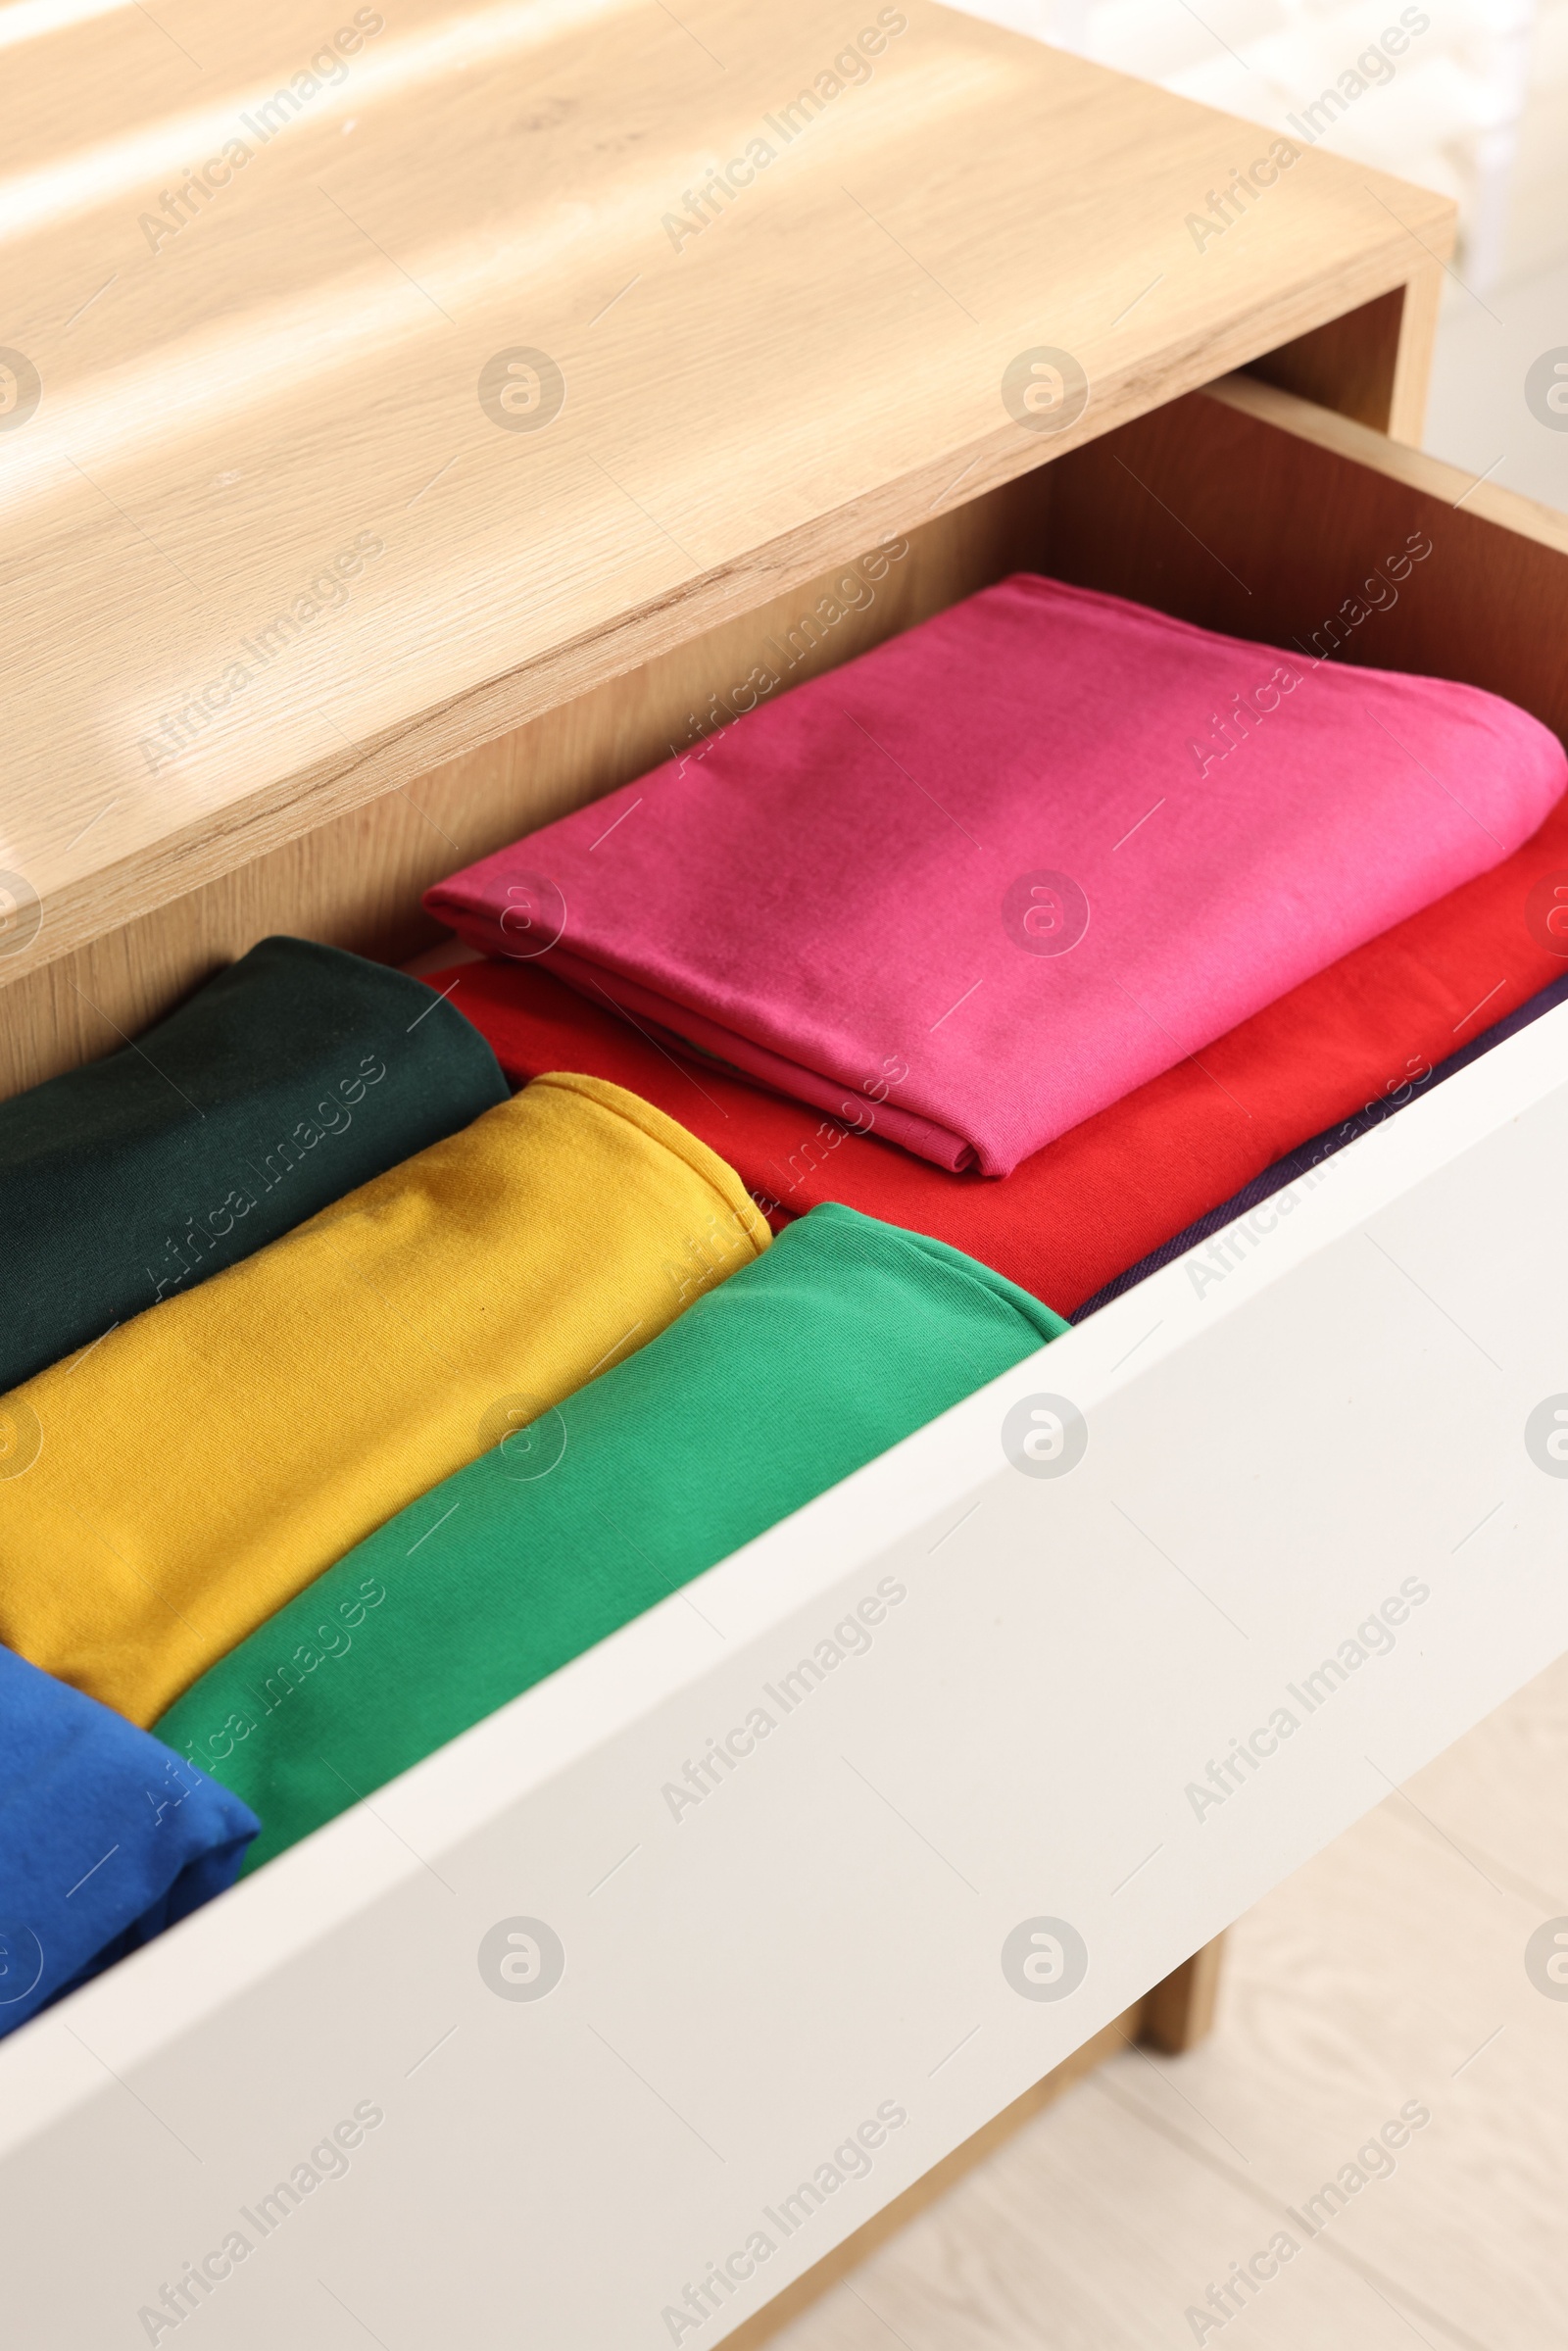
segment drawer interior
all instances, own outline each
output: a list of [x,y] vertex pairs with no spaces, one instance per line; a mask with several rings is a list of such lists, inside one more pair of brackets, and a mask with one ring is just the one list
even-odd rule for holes
[[[0,1035],[0,1098],[114,1049],[268,932],[286,931],[404,962],[442,936],[418,905],[422,891],[441,876],[690,748],[756,703],[852,656],[1019,567],[1130,597],[1208,627],[1350,662],[1444,675],[1497,692],[1568,734],[1568,522],[1275,386],[1236,376],[1180,399],[980,497],[964,500],[961,478],[939,514],[917,517],[880,549],[849,549],[833,571],[786,586],[770,603],[654,661],[11,983]],[[1424,543],[1432,552],[1402,568],[1402,550]]]
[[[1359,665],[1444,676],[1509,698],[1562,736],[1568,732],[1568,520],[1511,493],[1477,489],[1468,475],[1272,388],[1239,377],[1156,411],[1072,454],[1052,471],[1044,567],[1069,580],[1150,604],[1208,628]],[[1403,551],[1425,542],[1432,552],[1406,563]]]

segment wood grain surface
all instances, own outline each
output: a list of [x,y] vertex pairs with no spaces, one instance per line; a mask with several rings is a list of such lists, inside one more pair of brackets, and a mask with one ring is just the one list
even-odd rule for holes
[[[400,961],[436,935],[417,900],[430,881],[701,741],[770,678],[780,692],[1018,566],[1043,568],[1241,636],[1335,653],[1335,659],[1458,677],[1510,697],[1568,734],[1568,520],[1272,384],[1236,375],[1152,413],[993,490],[949,504],[888,543],[866,542],[845,563],[462,756],[19,977],[0,993],[0,1097],[113,1049],[270,930],[293,930]],[[1374,588],[1380,607],[1348,628],[1335,616],[1413,531],[1433,549],[1400,582]]]
[[855,560],[557,709],[158,907],[0,988],[0,1099],[118,1047],[269,932],[294,932],[396,962],[447,934],[420,910],[419,894],[438,878],[705,739],[728,721],[760,668],[782,689],[849,658],[1016,567],[1040,561],[1050,468],[941,514],[901,539],[858,551]]
[[1568,738],[1568,518],[1262,383],[1239,377],[1108,435],[1054,467],[1050,567],[1061,577],[1145,602],[1220,631],[1336,661],[1458,679],[1509,698]]
[[1435,260],[1423,264],[1406,285],[1333,320],[1253,363],[1250,372],[1270,383],[1336,412],[1401,442],[1420,446],[1445,275],[1444,266]]
[[[1448,203],[1312,148],[1257,185],[1264,132],[930,4],[708,0],[675,13],[656,0],[408,0],[327,16],[300,0],[256,13],[191,0],[158,10],[99,1],[0,15],[8,97],[0,206],[7,305],[0,339],[0,480],[7,646],[0,862],[21,911],[0,965],[12,981],[775,598],[911,522],[1420,278],[1452,233]],[[1088,406],[1063,431],[1042,433],[1003,405],[1008,364],[1047,348],[1083,371]]]

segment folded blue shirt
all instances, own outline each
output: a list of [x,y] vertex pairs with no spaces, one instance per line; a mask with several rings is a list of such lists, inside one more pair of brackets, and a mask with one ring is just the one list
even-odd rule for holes
[[148,1733],[0,1645],[0,2036],[228,1886],[261,1824],[243,1802]]

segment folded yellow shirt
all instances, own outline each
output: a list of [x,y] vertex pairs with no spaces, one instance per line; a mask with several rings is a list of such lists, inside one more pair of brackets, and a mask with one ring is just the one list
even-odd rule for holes
[[699,1291],[760,1254],[770,1236],[738,1177],[706,1146],[643,1100],[595,1077],[551,1074],[197,1290],[168,1299],[0,1399],[0,1640],[41,1667],[146,1726],[190,1683],[318,1574],[415,1497],[658,1334]]

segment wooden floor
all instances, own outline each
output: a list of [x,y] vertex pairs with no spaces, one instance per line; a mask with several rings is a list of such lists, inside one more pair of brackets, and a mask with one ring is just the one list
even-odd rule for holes
[[[768,2343],[777,2351],[1152,2351],[1201,2341],[1242,2351],[1560,2351],[1568,2341],[1568,2004],[1534,1989],[1523,1966],[1525,1940],[1544,1919],[1568,1913],[1568,1659],[1562,1661],[1281,1888],[1233,1931],[1215,2035],[1185,2059],[1125,2052],[1066,2093]],[[1371,2178],[1314,2236],[1286,2208],[1300,2208],[1412,2099],[1431,2113],[1384,2178]],[[1220,2327],[1200,2328],[1186,2313],[1284,2229],[1300,2250]]]

